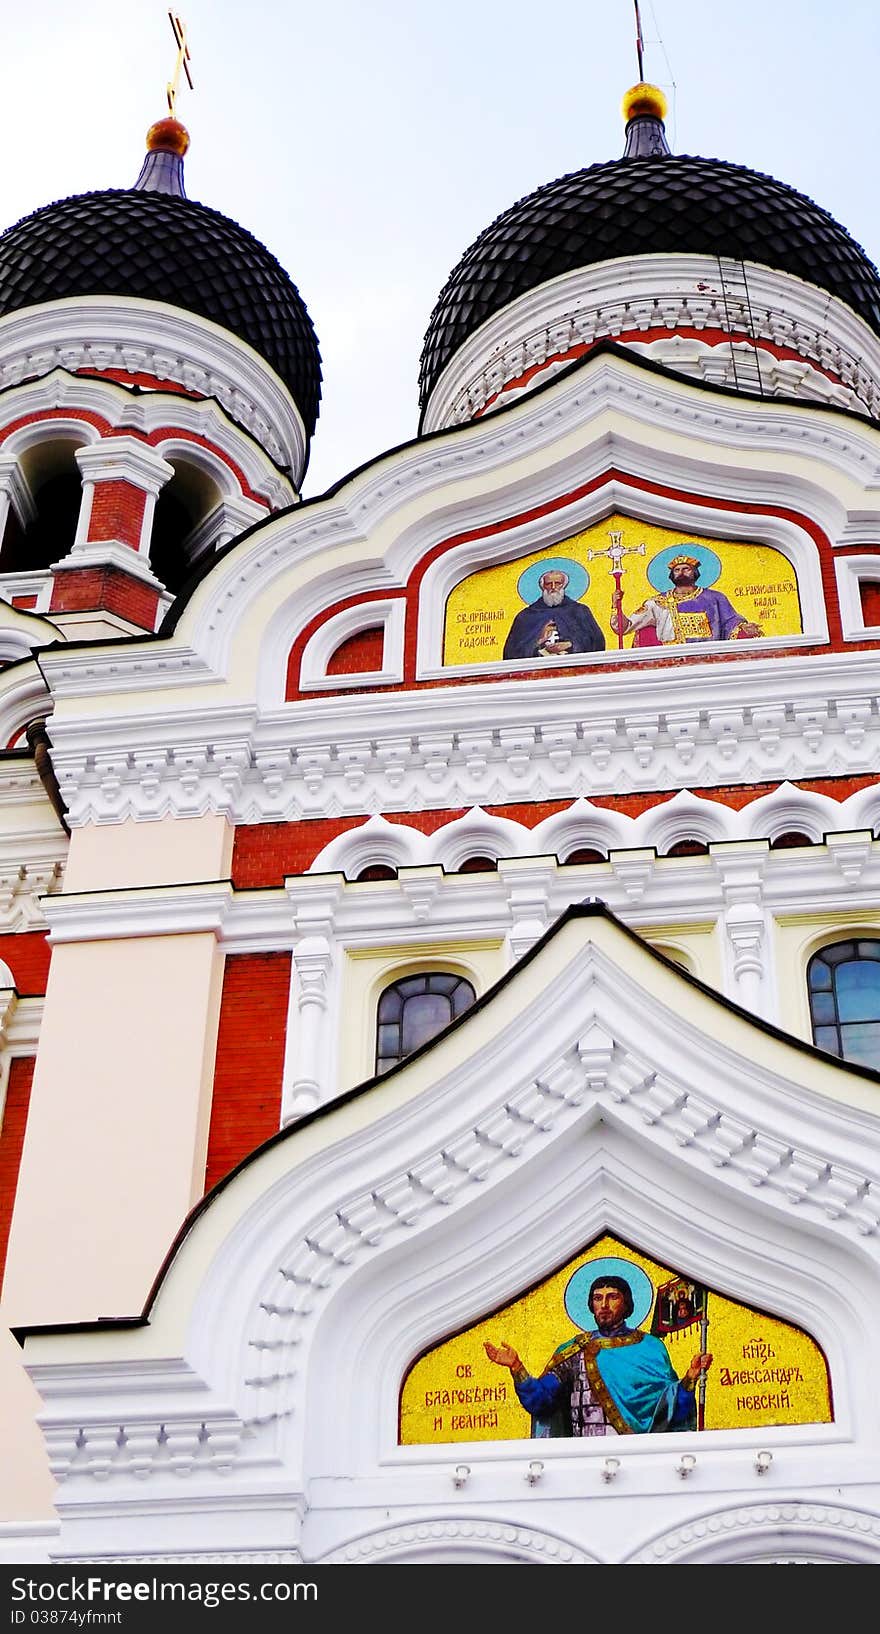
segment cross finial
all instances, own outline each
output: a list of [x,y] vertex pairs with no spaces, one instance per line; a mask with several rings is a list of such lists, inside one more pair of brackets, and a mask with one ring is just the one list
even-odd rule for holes
[[190,61],[190,54],[185,23],[177,14],[169,10],[168,15],[177,48],[177,54],[174,71],[171,81],[167,84],[166,91],[169,114],[173,117],[175,113],[176,101],[179,93],[181,70],[184,74],[190,89],[194,88],[189,65]]

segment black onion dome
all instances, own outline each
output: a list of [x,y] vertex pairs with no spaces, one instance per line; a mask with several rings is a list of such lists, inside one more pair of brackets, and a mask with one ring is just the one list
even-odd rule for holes
[[754,262],[795,275],[841,299],[880,334],[880,277],[865,253],[831,215],[802,194],[768,176],[728,162],[664,154],[648,158],[624,158],[586,168],[549,183],[512,206],[479,236],[450,275],[431,317],[421,358],[420,393],[423,407],[449,359],[486,320],[525,293],[573,269],[619,257],[667,253],[696,253]]
[[0,236],[0,315],[45,302],[80,296],[112,295],[160,301],[192,312],[232,332],[253,347],[285,382],[301,412],[308,437],[314,431],[320,396],[320,357],[315,330],[296,287],[271,253],[244,228],[215,210],[191,200],[161,192],[107,190],[64,199],[27,216]]

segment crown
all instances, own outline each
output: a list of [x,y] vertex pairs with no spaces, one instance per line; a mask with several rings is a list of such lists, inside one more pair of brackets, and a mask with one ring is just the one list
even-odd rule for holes
[[699,558],[685,554],[678,554],[669,561],[668,566],[669,570],[679,565],[689,565],[696,568],[701,565]]

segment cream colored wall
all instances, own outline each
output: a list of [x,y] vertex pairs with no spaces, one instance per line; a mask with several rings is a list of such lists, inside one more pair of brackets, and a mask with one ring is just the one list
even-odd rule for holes
[[862,932],[875,939],[880,933],[880,912],[867,910],[841,910],[832,914],[803,913],[779,916],[774,923],[776,966],[779,976],[779,1025],[796,1036],[812,1043],[812,1030],[807,987],[807,966],[810,958],[823,946],[833,941],[845,940]]
[[32,763],[28,765],[17,785],[14,766],[9,772],[9,785],[5,793],[3,815],[2,838],[7,845],[12,839],[19,840],[29,849],[36,841],[52,839],[56,842],[61,854],[67,849],[67,839],[42,787],[33,788],[32,783],[34,775]]
[[339,1079],[340,1089],[345,1090],[372,1076],[375,1070],[376,1014],[380,993],[391,982],[417,972],[440,971],[454,972],[471,981],[478,998],[505,973],[507,966],[503,938],[488,938],[484,940],[435,942],[422,949],[415,949],[411,944],[346,950],[342,975],[342,1014],[345,1019],[341,1037]]
[[[203,1189],[223,963],[213,931],[59,943],[53,952],[3,1288],[3,1323],[10,1325],[85,1320],[99,1316],[137,1314],[180,1224]],[[71,838],[64,894],[221,879],[229,874],[233,832],[223,817],[207,817],[76,829]],[[5,1520],[51,1517],[51,1484],[41,1437],[33,1427],[34,1395],[15,1347],[0,1349],[1,1438],[16,1456],[0,1459],[0,1514]]]
[[0,1512],[4,1523],[53,1518],[53,1481],[48,1467],[42,1435],[35,1419],[43,1404],[23,1368],[21,1349],[6,1327],[4,1318],[0,1331],[0,1401],[2,1405],[2,1438],[3,1454],[0,1460]]
[[5,1289],[9,1321],[50,1322],[138,1313],[173,1235],[201,1191],[205,1164],[206,1088],[216,1040],[220,955],[212,932],[60,945],[54,951],[11,1234]]
[[691,922],[669,925],[639,926],[638,933],[651,947],[680,963],[684,969],[720,992],[724,991],[724,976],[718,923],[714,919],[709,921]]
[[194,818],[167,818],[153,822],[137,822],[130,819],[115,825],[90,825],[72,831],[64,891],[73,892],[180,883],[193,883],[229,877],[235,831],[223,816],[208,815]]

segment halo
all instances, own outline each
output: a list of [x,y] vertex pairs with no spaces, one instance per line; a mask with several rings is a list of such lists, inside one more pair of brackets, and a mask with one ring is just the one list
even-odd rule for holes
[[606,1275],[624,1278],[631,1288],[634,1310],[626,1320],[631,1327],[638,1327],[650,1313],[654,1297],[654,1287],[646,1272],[633,1262],[619,1257],[601,1257],[586,1262],[573,1273],[565,1289],[564,1302],[566,1311],[571,1321],[583,1331],[596,1331],[596,1322],[587,1302],[591,1285],[598,1278]]
[[585,567],[571,558],[543,558],[524,570],[517,581],[517,593],[524,603],[531,603],[539,599],[541,593],[538,581],[547,570],[555,570],[564,572],[568,575],[569,581],[565,593],[573,600],[579,601],[587,591],[590,581],[590,575]]
[[659,591],[668,591],[673,585],[669,575],[669,564],[673,558],[682,554],[692,555],[700,562],[698,589],[710,588],[722,574],[722,563],[716,552],[708,547],[684,540],[666,548],[650,559],[647,568],[647,576],[652,587]]

